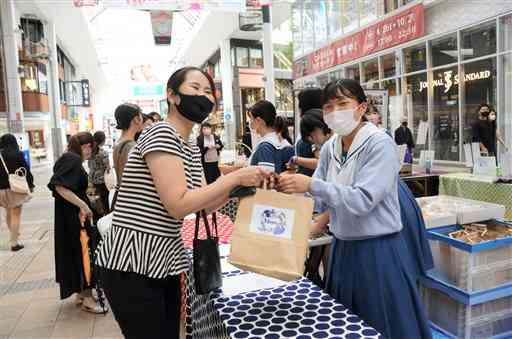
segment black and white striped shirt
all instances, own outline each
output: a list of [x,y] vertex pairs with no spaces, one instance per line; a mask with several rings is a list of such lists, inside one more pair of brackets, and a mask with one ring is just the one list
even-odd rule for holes
[[176,219],[169,215],[162,203],[157,192],[147,164],[144,157],[152,152],[166,152],[182,159],[188,188],[190,190],[201,186],[203,174],[200,151],[197,146],[191,145],[184,140],[171,125],[166,122],[161,122],[152,126],[143,132],[137,144],[130,153],[124,172],[116,203],[111,230],[98,249],[98,265],[109,269],[136,273],[153,278],[164,278],[170,275],[176,275],[188,269],[188,260],[181,237],[181,228],[183,221]]

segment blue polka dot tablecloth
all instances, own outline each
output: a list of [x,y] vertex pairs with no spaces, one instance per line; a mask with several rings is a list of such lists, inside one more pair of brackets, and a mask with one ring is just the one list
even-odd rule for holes
[[289,338],[300,339],[327,338],[331,339],[338,338],[354,339],[359,338],[383,338],[378,332],[364,323],[361,319],[333,299],[310,281],[305,278],[276,288],[265,289],[226,297],[221,295],[214,296],[213,302],[230,338],[257,338],[274,339]]

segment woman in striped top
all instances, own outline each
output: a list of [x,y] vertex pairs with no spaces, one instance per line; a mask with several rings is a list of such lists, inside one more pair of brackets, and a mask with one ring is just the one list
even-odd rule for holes
[[229,192],[238,186],[258,186],[267,174],[257,167],[248,167],[220,178],[209,186],[205,184],[199,149],[188,142],[193,125],[203,122],[214,109],[216,100],[213,80],[206,72],[194,67],[187,67],[174,72],[167,84],[167,97],[169,105],[169,113],[166,121],[156,123],[144,131],[130,155],[125,168],[114,212],[112,227],[98,250],[98,264],[102,269],[103,285],[112,310],[126,338],[179,338],[180,300],[179,275],[188,268],[187,258],[180,234],[183,218],[187,215],[204,209],[212,211],[224,205],[228,201]]

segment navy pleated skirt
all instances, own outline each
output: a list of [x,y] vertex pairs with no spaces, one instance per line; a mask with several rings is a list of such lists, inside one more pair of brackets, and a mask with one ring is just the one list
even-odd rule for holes
[[332,244],[329,270],[327,278],[326,289],[330,295],[363,319],[388,339],[410,339],[431,338],[429,324],[418,293],[416,279],[410,269],[414,263],[401,232],[394,234],[360,241],[346,241],[335,238]]
[[398,187],[398,193],[401,212],[401,218],[403,226],[402,235],[409,251],[412,257],[412,264],[409,268],[414,277],[418,278],[434,267],[433,259],[430,246],[428,240],[424,221],[421,210],[408,186],[399,178]]

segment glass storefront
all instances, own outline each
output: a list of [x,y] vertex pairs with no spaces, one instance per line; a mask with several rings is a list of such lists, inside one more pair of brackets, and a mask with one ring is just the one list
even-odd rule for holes
[[361,27],[371,24],[389,13],[399,9],[409,2],[405,0],[294,0],[292,7],[292,29],[294,45],[294,60],[324,46],[327,42],[346,34],[357,30]]
[[[408,76],[404,78],[405,98],[405,116],[412,117],[412,123],[409,127],[413,133],[414,139],[417,140],[417,136],[418,128],[421,122],[428,122],[428,95],[427,90],[421,85],[427,82],[427,72]],[[421,149],[425,149],[425,145],[417,145],[414,151],[414,156],[418,158]],[[411,120],[409,117],[409,123]]]
[[[427,149],[434,150],[437,160],[456,162],[464,161],[463,144],[472,141],[472,127],[478,116],[476,111],[479,105],[485,103],[497,109],[498,121],[498,128],[508,144],[512,143],[512,13],[485,22],[442,35],[436,36],[431,39],[374,55],[348,65],[341,65],[316,76],[313,82],[317,85],[327,77],[331,81],[337,78],[344,77],[358,80],[366,89],[387,89],[389,97],[389,110],[387,118],[388,129],[392,132],[399,126],[402,119],[406,117],[416,139],[421,122],[428,123],[429,131],[424,145],[417,145],[414,157],[419,157],[420,151]],[[306,77],[301,83],[310,83],[313,77]]]
[[[433,94],[432,111],[432,136],[433,150],[435,151],[437,159],[451,161],[459,161],[459,83],[455,81],[458,71],[458,67],[457,66],[437,70],[433,72],[433,80],[431,86]],[[428,92],[424,88],[423,91]]]

